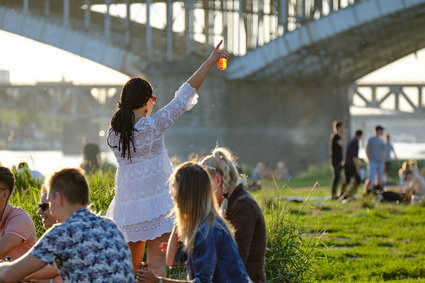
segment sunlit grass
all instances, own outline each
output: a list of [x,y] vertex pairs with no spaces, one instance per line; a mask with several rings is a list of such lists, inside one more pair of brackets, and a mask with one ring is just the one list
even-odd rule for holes
[[[375,204],[373,196],[362,198],[343,204],[337,201],[328,200],[330,177],[328,168],[314,168],[292,180],[276,182],[272,180],[262,182],[262,190],[251,192],[262,208],[265,215],[267,228],[267,270],[268,282],[425,282],[425,255],[423,251],[425,246],[425,203],[411,205],[405,204],[385,203]],[[30,179],[29,174],[16,172],[18,186],[11,198],[11,203],[22,207],[30,213],[36,224],[38,237],[44,232],[40,218],[36,213],[40,184]],[[115,171],[110,169],[87,175],[91,191],[90,198],[92,202],[91,209],[104,215],[113,195]],[[179,268],[168,273],[175,278],[184,278],[184,269]],[[316,173],[318,177],[318,181],[313,180]],[[289,201],[295,199],[302,202]]]

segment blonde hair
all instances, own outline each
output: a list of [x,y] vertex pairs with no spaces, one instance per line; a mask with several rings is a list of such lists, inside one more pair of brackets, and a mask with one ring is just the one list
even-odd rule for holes
[[227,148],[221,147],[217,147],[212,151],[211,155],[207,156],[200,162],[205,166],[214,168],[216,172],[209,172],[214,174],[218,173],[217,172],[221,174],[223,182],[223,196],[224,198],[221,207],[222,211],[225,213],[227,209],[228,203],[228,196],[233,190],[240,182],[240,177],[238,171],[236,167],[237,166],[235,158],[231,152]]
[[205,220],[210,228],[215,222],[215,218],[219,216],[217,204],[214,195],[209,174],[206,171],[201,165],[191,162],[185,162],[177,167],[170,179],[171,189],[171,193],[175,205],[174,210],[176,217],[176,224],[179,237],[186,246],[188,253],[192,252],[194,247],[195,239],[198,230],[202,222]]

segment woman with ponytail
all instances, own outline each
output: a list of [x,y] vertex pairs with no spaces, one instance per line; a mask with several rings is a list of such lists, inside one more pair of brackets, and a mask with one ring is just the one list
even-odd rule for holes
[[244,263],[250,278],[255,283],[266,282],[265,273],[266,228],[263,214],[260,207],[248,192],[246,191],[244,179],[239,174],[237,168],[236,159],[228,149],[221,147],[217,147],[212,151],[211,155],[206,156],[201,162],[207,169],[211,175],[217,201],[221,205],[221,209],[225,217],[235,229],[235,238],[241,259]]
[[152,112],[156,99],[151,84],[141,77],[132,77],[123,87],[116,110],[112,117],[107,140],[118,162],[115,185],[115,195],[109,207],[106,215],[115,221],[127,239],[131,251],[134,269],[135,273],[143,259],[146,243],[149,267],[156,274],[161,276],[165,274],[165,257],[158,246],[162,242],[167,241],[169,234],[173,227],[173,220],[168,217],[173,204],[169,194],[168,181],[173,169],[164,145],[164,132],[186,111],[190,110],[197,102],[197,92],[210,70],[220,58],[229,56],[220,50],[221,41],[213,51],[209,57],[189,79],[176,91],[174,99],[167,105],[154,114]]

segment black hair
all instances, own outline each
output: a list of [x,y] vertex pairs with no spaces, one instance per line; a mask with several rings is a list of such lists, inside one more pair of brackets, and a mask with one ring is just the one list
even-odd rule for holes
[[[133,110],[144,106],[152,96],[153,92],[151,84],[141,77],[132,77],[124,86],[120,95],[120,101],[117,102],[117,108],[111,119],[111,131],[108,136],[107,142],[110,147],[114,148],[118,147],[118,149],[121,153],[121,157],[125,158],[126,156],[131,162],[131,147],[133,147],[134,152],[136,151],[133,140],[133,136],[135,117]],[[109,136],[112,131],[119,136],[119,142],[117,146],[110,145]]]
[[0,183],[1,183],[7,187],[7,188],[10,192],[10,195],[13,191],[14,186],[15,182],[15,179],[13,174],[10,169],[6,167],[0,166]]
[[358,137],[362,137],[363,133],[363,131],[359,129],[357,131],[356,129],[355,136]]

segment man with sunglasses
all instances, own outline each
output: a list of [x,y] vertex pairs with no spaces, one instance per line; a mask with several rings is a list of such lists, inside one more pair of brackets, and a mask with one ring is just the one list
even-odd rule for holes
[[0,166],[0,259],[4,260],[9,256],[13,261],[26,253],[36,242],[36,234],[35,227],[30,215],[26,211],[19,207],[14,207],[8,203],[9,198],[13,191],[15,180],[13,173],[7,167]]
[[48,264],[56,264],[59,270],[64,282],[129,282],[134,282],[134,276],[128,246],[121,232],[113,221],[96,215],[88,210],[89,198],[89,190],[88,183],[80,169],[74,168],[66,168],[52,174],[47,183],[49,208],[60,224],[53,225],[39,240],[31,250],[19,259],[11,263],[0,263],[0,282],[16,282],[42,269]]
[[[43,226],[47,228],[51,228],[54,224],[58,223],[57,218],[50,213],[49,204],[47,200],[47,188],[43,185],[40,192],[40,201],[38,204],[39,209],[37,213],[42,218]],[[62,277],[61,279],[60,273],[56,265],[46,265],[45,267],[25,278],[27,281],[48,279],[50,283],[59,283],[63,282]]]
[[53,226],[54,224],[58,223],[56,217],[51,214],[49,208],[49,204],[47,200],[47,190],[44,184],[40,192],[40,201],[38,204],[39,209],[37,213],[42,219],[42,220],[44,227],[49,228]]

